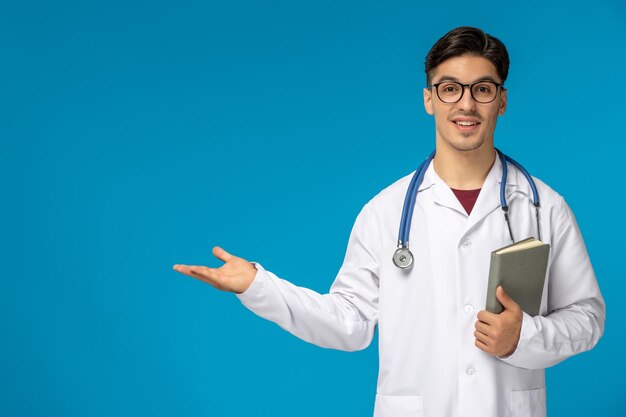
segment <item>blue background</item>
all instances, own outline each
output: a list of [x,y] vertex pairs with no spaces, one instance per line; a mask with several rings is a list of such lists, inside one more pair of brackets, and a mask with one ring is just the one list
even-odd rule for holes
[[33,2],[28,0],[0,5],[0,176],[2,180],[0,314],[0,415],[5,416],[366,416],[372,414],[377,374],[377,340],[364,352],[348,353],[321,349],[299,340],[247,311],[234,296],[171,270],[173,263],[221,265],[209,252],[217,244],[300,285],[326,292],[340,267],[352,224],[362,206],[381,189],[412,171],[434,146],[434,121],[422,110],[423,60],[431,45],[448,30],[461,25],[475,25],[505,41],[510,53],[509,106],[496,131],[496,144],[561,193],[575,212],[609,309],[606,333],[596,348],[548,370],[548,409],[553,416],[623,416],[624,363],[623,189],[626,7],[622,1],[504,3],[488,1],[434,3],[366,1],[271,2],[240,0],[226,2],[84,1]]

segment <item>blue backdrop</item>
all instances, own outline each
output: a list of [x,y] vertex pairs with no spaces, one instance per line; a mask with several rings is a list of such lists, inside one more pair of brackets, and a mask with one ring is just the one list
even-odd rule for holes
[[364,352],[348,353],[321,349],[299,340],[247,311],[234,296],[171,270],[173,263],[221,265],[209,252],[215,244],[247,259],[258,261],[278,275],[321,292],[327,291],[341,264],[352,224],[362,206],[381,189],[412,171],[434,146],[434,121],[422,110],[423,58],[432,44],[453,26],[476,25],[504,41],[510,52],[509,106],[496,131],[496,144],[561,193],[575,212],[608,306],[606,333],[596,348],[548,370],[548,409],[553,416],[624,416],[624,326],[623,227],[624,133],[626,7],[622,1],[540,2],[449,1],[440,3],[329,0],[303,3],[290,1],[34,1],[24,0],[0,5],[0,176],[2,180],[0,314],[0,416],[367,416],[372,414],[377,372],[377,340]]

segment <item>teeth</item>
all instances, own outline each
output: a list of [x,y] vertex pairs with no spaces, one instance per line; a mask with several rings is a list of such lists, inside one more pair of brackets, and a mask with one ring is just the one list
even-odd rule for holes
[[455,123],[462,126],[469,126],[478,124],[476,122],[462,121],[456,121]]

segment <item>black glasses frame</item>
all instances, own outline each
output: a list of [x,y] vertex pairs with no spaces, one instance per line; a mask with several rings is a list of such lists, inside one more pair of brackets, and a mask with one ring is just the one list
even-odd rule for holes
[[[449,104],[457,103],[461,100],[463,96],[465,91],[465,87],[469,88],[472,99],[477,102],[483,104],[487,104],[493,102],[497,96],[498,90],[503,89],[503,84],[499,83],[489,80],[484,80],[478,81],[470,84],[463,84],[459,82],[455,81],[445,81],[433,84],[431,86],[427,86],[427,88],[432,88],[434,87],[438,97],[442,102]],[[493,99],[489,101],[480,101],[475,98],[473,91],[473,86],[482,83],[490,83],[496,86],[496,93]],[[438,86],[447,83],[451,83],[459,85],[462,87],[460,97],[455,101],[446,101],[441,98],[439,91]]]

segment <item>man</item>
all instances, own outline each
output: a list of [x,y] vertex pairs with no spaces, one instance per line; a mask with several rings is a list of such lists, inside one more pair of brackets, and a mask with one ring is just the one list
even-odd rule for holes
[[505,309],[500,315],[477,310],[485,305],[491,251],[512,243],[499,200],[502,165],[493,145],[497,118],[506,111],[507,91],[503,86],[507,76],[509,61],[505,46],[497,39],[475,28],[461,27],[450,31],[433,46],[426,59],[427,87],[423,90],[425,110],[435,118],[436,154],[419,187],[412,219],[410,246],[416,260],[410,269],[399,269],[393,262],[403,204],[412,173],[386,188],[367,203],[356,219],[342,266],[328,294],[322,295],[279,278],[256,263],[250,263],[215,246],[213,254],[226,263],[221,268],[175,265],[177,271],[202,280],[222,290],[235,292],[246,307],[304,340],[320,346],[350,351],[364,349],[371,342],[376,325],[379,329],[380,365],[374,417],[442,416],[546,416],[544,369],[580,352],[591,349],[602,335],[605,319],[605,306],[586,249],[573,215],[563,198],[541,181],[535,179],[541,200],[539,226],[532,200],[532,190],[520,171],[509,163],[506,190],[512,233],[518,239],[537,235],[540,227],[542,240],[552,246],[539,316],[531,317],[499,287],[496,294]]

